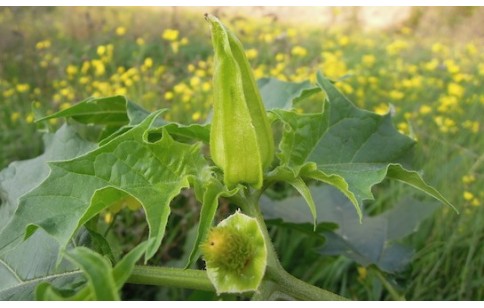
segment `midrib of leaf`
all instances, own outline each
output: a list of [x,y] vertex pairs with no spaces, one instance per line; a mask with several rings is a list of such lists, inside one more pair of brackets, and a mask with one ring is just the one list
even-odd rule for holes
[[[82,272],[81,270],[75,270],[73,271],[55,274],[47,275],[43,277],[34,278],[29,280],[23,280],[14,272],[16,277],[18,278],[20,283],[14,286],[10,287],[6,289],[0,290],[0,293],[15,289],[21,287],[28,286],[26,285],[32,284],[43,281],[52,280],[56,278],[60,278],[67,277],[79,274],[83,273]],[[4,262],[1,263],[5,264]],[[2,261],[1,258],[0,261]],[[9,269],[11,269],[10,266]]]
[[14,269],[7,264],[3,259],[0,259],[0,263],[4,265],[13,275],[18,281],[19,282],[23,282],[23,281],[14,270]]

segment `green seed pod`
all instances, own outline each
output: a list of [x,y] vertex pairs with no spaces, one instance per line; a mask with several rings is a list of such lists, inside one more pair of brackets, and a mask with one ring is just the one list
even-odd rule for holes
[[264,239],[259,225],[255,219],[241,213],[237,212],[218,224],[219,225],[211,230],[206,240],[200,247],[205,259],[208,276],[218,293],[237,293],[249,291],[256,291],[264,275],[267,261],[267,251]]
[[210,25],[212,36],[212,41],[215,53],[214,60],[215,69],[213,75],[214,103],[214,112],[211,129],[210,149],[212,158],[216,165],[224,171],[224,180],[227,187],[232,187],[239,183],[248,183],[259,189],[262,185],[263,172],[271,164],[274,154],[274,145],[271,127],[258,89],[251,69],[247,59],[242,45],[235,35],[229,30],[214,16],[206,15],[206,18]]

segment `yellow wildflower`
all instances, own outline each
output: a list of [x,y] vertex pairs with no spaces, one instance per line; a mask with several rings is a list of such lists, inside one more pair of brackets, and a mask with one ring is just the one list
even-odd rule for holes
[[432,110],[433,109],[429,106],[425,104],[424,104],[420,106],[419,112],[423,115],[425,115],[431,112]]
[[177,40],[179,33],[179,31],[175,29],[166,29],[163,31],[162,38],[165,40],[169,41],[173,41]]
[[257,57],[258,53],[256,49],[252,48],[247,50],[246,51],[246,55],[249,60],[255,59]]
[[362,63],[367,66],[370,67],[374,65],[376,60],[375,56],[371,54],[367,54],[362,57]]
[[77,74],[78,70],[77,66],[72,65],[68,65],[66,68],[66,72],[69,76],[73,76],[73,75]]
[[12,123],[13,121],[13,123],[17,122],[20,117],[20,113],[18,112],[13,112],[10,117]]
[[28,84],[22,83],[24,84],[18,84],[16,85],[16,89],[18,93],[22,93],[27,92],[30,88],[29,84]]
[[170,101],[168,100],[172,100],[174,96],[173,92],[168,91],[166,92],[165,92],[164,96],[165,100]]
[[474,196],[471,192],[465,191],[464,190],[463,196],[464,200],[469,201],[471,201],[474,197]]
[[136,44],[140,46],[141,46],[145,44],[145,40],[142,38],[140,37],[136,39]]
[[126,32],[126,28],[121,26],[117,27],[115,31],[116,33],[116,35],[121,36],[123,36]]
[[291,51],[292,56],[303,57],[307,55],[307,51],[304,47],[298,46],[294,46]]

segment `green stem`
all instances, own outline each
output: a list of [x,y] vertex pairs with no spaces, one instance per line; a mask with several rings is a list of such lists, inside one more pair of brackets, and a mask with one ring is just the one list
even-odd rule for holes
[[405,300],[405,298],[399,294],[391,284],[382,274],[377,268],[374,272],[375,272],[377,276],[389,292],[393,299],[397,301],[401,301]]
[[278,291],[282,293],[293,297],[299,300],[314,301],[339,301],[348,300],[348,299],[326,290],[317,287],[307,283],[293,276],[285,271],[276,270],[268,266],[266,273],[266,277],[271,280],[277,283],[278,287]]
[[206,271],[189,269],[146,266],[135,266],[135,267],[130,277],[127,282],[135,284],[142,284],[163,286],[194,289],[210,291],[215,291],[215,289],[207,276]]

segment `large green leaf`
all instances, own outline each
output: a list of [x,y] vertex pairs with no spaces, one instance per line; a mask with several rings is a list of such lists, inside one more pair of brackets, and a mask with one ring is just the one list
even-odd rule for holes
[[64,125],[54,134],[44,134],[44,145],[45,149],[43,154],[33,159],[22,161],[13,162],[5,169],[0,172],[0,196],[1,200],[0,209],[0,231],[5,226],[17,208],[19,198],[23,195],[37,186],[46,178],[49,172],[48,161],[64,160],[72,158],[87,152],[95,148],[95,144],[86,141],[79,137],[75,130],[69,126]]
[[[322,232],[327,241],[320,252],[329,255],[344,255],[364,266],[374,264],[388,272],[394,272],[402,270],[412,258],[412,249],[395,242],[417,230],[420,223],[431,215],[439,206],[437,202],[423,202],[411,198],[407,198],[399,202],[391,209],[379,215],[370,217],[366,215],[361,224],[358,216],[355,212],[351,203],[346,197],[332,187],[326,185],[310,188],[316,205],[319,221],[336,223],[339,227],[335,230]],[[292,197],[276,202],[264,197],[261,201],[261,208],[266,219],[282,219],[287,222],[294,223],[306,223],[314,221],[310,211],[300,211],[305,201],[303,197]]]
[[[12,250],[5,253],[0,253],[0,300],[33,300],[33,293],[37,284],[44,282],[51,282],[53,286],[62,287],[83,279],[77,269],[69,263],[64,261],[57,265],[57,253],[60,245],[41,229],[31,237]],[[37,186],[47,177],[49,172],[48,161],[65,160],[81,155],[95,148],[95,144],[83,140],[72,127],[64,125],[54,134],[44,134],[45,152],[37,158],[24,161],[13,162],[5,169],[0,172],[0,196],[2,196],[2,203],[0,207],[0,229],[6,226],[17,208],[20,197]]]
[[[318,74],[318,86],[326,93],[327,101],[321,113],[303,114],[282,110],[272,111],[284,125],[284,130],[278,155],[282,166],[293,170],[297,176],[319,180],[331,176],[336,176],[335,184],[327,182],[337,187],[352,200],[361,218],[361,208],[363,200],[373,199],[371,188],[382,181],[387,176],[407,183],[423,191],[449,206],[452,206],[443,196],[422,180],[418,173],[405,169],[401,164],[407,161],[411,154],[415,142],[397,131],[392,124],[390,115],[381,116],[377,114],[357,108],[342,94],[338,91],[330,81]],[[308,164],[316,164],[318,171],[304,167]]]
[[158,113],[155,113],[130,130],[98,148],[82,156],[66,161],[49,163],[51,170],[48,178],[38,187],[22,198],[18,209],[11,221],[0,233],[0,252],[10,249],[32,234],[39,227],[43,229],[60,243],[61,247],[65,247],[76,230],[83,224],[111,203],[128,194],[135,198],[143,205],[150,231],[149,238],[154,239],[146,253],[146,258],[150,258],[155,253],[161,242],[170,211],[169,202],[184,188],[189,186],[189,179],[196,176],[205,163],[198,144],[192,145],[175,142],[165,130],[160,140],[150,142],[149,130]]

